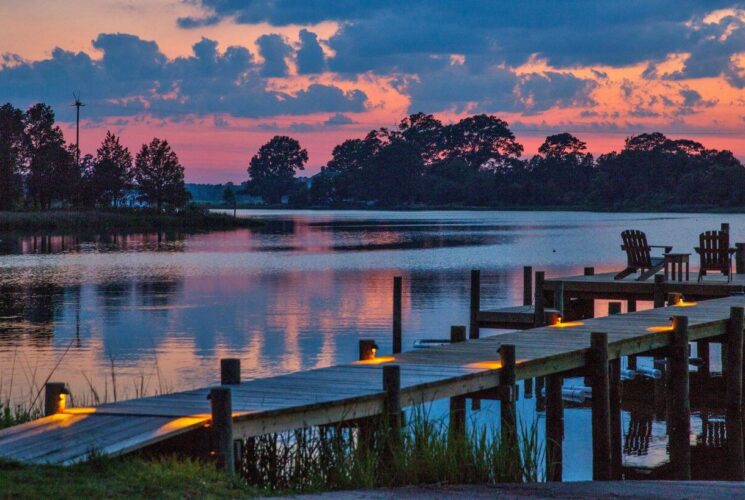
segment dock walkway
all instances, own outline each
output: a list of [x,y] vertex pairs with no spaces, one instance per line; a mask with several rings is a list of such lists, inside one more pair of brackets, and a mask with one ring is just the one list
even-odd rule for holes
[[[247,437],[377,415],[383,411],[382,366],[398,364],[401,374],[401,405],[410,406],[496,388],[500,383],[501,362],[496,350],[502,343],[516,346],[516,380],[565,372],[585,366],[592,332],[606,332],[608,336],[608,356],[610,360],[668,346],[671,342],[671,316],[687,315],[689,341],[719,336],[726,333],[731,306],[745,306],[745,297],[734,296],[680,305],[502,334],[434,348],[284,375],[247,381],[231,386],[234,437]],[[90,408],[71,408],[54,415],[0,431],[0,457],[30,463],[70,464],[84,460],[93,452],[113,456],[125,454],[205,427],[210,421],[209,387],[166,395],[118,402]]]

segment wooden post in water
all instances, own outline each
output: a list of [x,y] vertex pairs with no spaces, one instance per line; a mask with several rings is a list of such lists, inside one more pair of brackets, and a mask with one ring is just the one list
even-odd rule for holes
[[[636,370],[637,366],[637,355],[629,355],[628,358],[628,368]],[[629,313],[636,312],[637,308],[636,300],[632,299],[627,300],[627,312]]]
[[235,472],[234,468],[235,464],[233,436],[232,405],[231,390],[229,387],[222,386],[211,388],[208,398],[210,400],[212,420],[212,429],[214,440],[216,463],[217,468],[231,473]]
[[62,412],[65,408],[65,401],[66,397],[69,393],[65,386],[65,383],[59,382],[47,382],[45,385],[45,392],[44,415],[47,416]]
[[591,343],[588,367],[592,381],[592,438],[593,460],[593,480],[599,480],[603,481],[611,479],[611,466],[610,407],[610,390],[608,352],[608,335],[604,332],[591,332]]
[[745,309],[741,307],[731,307],[727,331],[727,338],[728,348],[726,378],[726,425],[727,433],[726,440],[727,450],[725,455],[729,466],[730,480],[737,481],[745,481],[745,459],[743,445],[743,399],[742,395],[743,383],[743,331],[745,327],[744,320]]
[[480,270],[475,269],[471,270],[470,297],[470,318],[469,339],[478,339],[480,333],[479,331],[478,316],[480,309]]
[[517,445],[516,412],[516,407],[515,403],[516,395],[515,387],[516,381],[516,359],[515,346],[511,344],[504,344],[499,347],[498,352],[501,361],[500,380],[500,385],[503,391],[502,397],[500,401],[500,430],[502,441],[510,446]]
[[562,481],[563,469],[563,445],[564,423],[562,392],[563,378],[561,374],[551,374],[546,377],[546,427],[545,431],[546,435],[546,479],[549,481]]
[[[458,436],[465,437],[466,433],[466,396],[456,396],[450,398],[449,429],[451,437]],[[466,326],[451,326],[450,339],[452,344],[466,341]]]
[[221,376],[221,385],[236,385],[241,383],[241,376],[240,359],[236,358],[225,358],[220,360]]
[[[610,403],[611,454],[611,478],[615,480],[620,480],[622,475],[623,456],[622,443],[623,429],[622,431],[621,412],[622,387],[621,382],[621,359],[617,358],[609,361]],[[621,302],[609,302],[609,315],[621,314]]]
[[534,327],[540,327],[545,325],[545,301],[543,288],[545,277],[545,273],[542,271],[535,271],[535,287],[534,310]]
[[[594,299],[590,298],[582,299],[582,310],[578,319],[589,319],[595,317]],[[585,267],[583,271],[584,276],[594,276],[595,272],[595,267]]]
[[673,329],[670,350],[669,366],[670,370],[669,404],[668,408],[669,446],[671,467],[673,475],[672,479],[679,480],[691,480],[690,419],[688,337],[688,316],[673,316]]
[[402,277],[397,275],[394,279],[393,304],[393,324],[392,333],[393,337],[392,342],[392,350],[393,354],[397,354],[401,352],[402,348]]
[[532,305],[533,301],[532,279],[533,279],[532,272],[533,274],[532,266],[523,266],[523,305],[527,306]]
[[735,243],[736,252],[735,253],[735,270],[736,274],[745,274],[745,243]]
[[659,308],[665,306],[665,297],[663,285],[665,281],[664,275],[659,274],[654,276],[654,283],[653,296],[654,308]]
[[401,427],[401,412],[400,389],[401,388],[400,369],[399,365],[385,365],[383,368],[383,389],[386,394],[384,408],[388,428],[396,442],[400,439]]

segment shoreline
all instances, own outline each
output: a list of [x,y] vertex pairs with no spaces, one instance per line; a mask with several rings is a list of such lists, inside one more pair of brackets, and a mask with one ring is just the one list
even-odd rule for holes
[[261,227],[265,223],[254,218],[241,218],[219,213],[186,211],[178,214],[159,214],[151,212],[130,210],[122,211],[75,211],[53,210],[49,211],[0,211],[0,232],[32,233],[40,231],[51,232],[115,232],[188,231],[193,232]]

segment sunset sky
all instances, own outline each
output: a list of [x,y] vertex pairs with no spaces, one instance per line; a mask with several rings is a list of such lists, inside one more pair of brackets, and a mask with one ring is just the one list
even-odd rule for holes
[[74,140],[72,92],[79,91],[85,104],[80,142],[84,153],[93,153],[108,129],[115,131],[132,150],[153,136],[167,138],[180,156],[189,182],[245,181],[247,164],[260,145],[276,134],[294,135],[309,152],[308,174],[318,172],[337,143],[381,126],[393,127],[407,113],[423,111],[449,122],[472,113],[492,113],[508,121],[530,157],[547,134],[570,131],[586,141],[594,154],[620,148],[626,136],[651,130],[699,140],[708,147],[731,150],[745,160],[745,2],[676,0],[537,1],[417,0],[397,1],[303,0],[3,0],[0,4],[0,99],[24,108],[37,100],[52,104],[69,140]]

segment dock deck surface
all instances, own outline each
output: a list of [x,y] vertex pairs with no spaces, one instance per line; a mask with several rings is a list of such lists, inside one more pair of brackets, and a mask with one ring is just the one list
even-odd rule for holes
[[[316,425],[320,425],[379,414],[383,409],[382,366],[387,362],[401,367],[401,401],[404,406],[423,404],[438,399],[468,394],[498,386],[500,364],[497,348],[502,344],[515,344],[517,360],[516,373],[518,380],[576,369],[585,366],[591,331],[608,332],[610,359],[644,352],[669,345],[671,316],[684,315],[689,317],[689,341],[725,334],[731,306],[745,306],[745,297],[733,296],[688,304],[587,320],[580,323],[545,327],[493,336],[429,349],[406,352],[393,356],[248,381],[231,387],[235,437],[246,437]],[[64,412],[0,431],[0,457],[30,463],[70,464],[87,459],[91,451],[108,455],[121,455],[205,426],[210,421],[209,387],[165,395],[118,402],[91,408],[70,408]],[[583,278],[578,283],[594,282]]]

